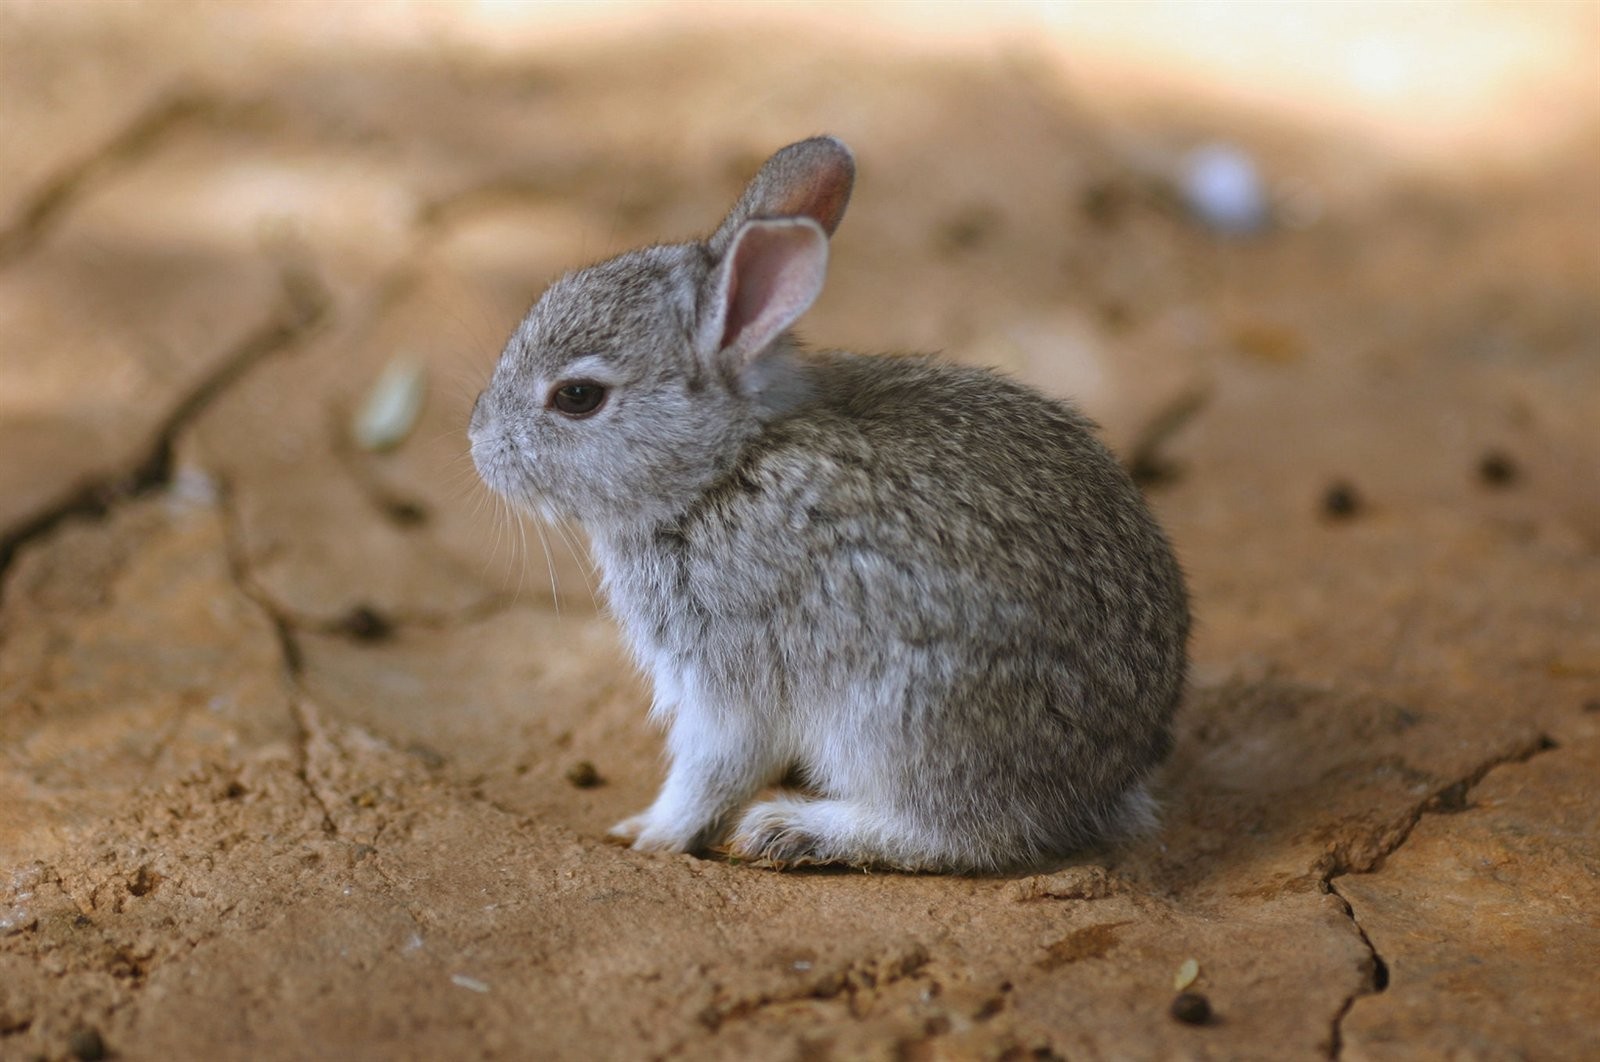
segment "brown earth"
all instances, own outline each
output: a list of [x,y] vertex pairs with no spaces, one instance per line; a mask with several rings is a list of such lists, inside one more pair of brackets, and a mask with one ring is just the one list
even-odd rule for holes
[[[1577,1058],[1594,1048],[1600,1003],[1600,241],[1600,21],[1585,5],[1010,8],[995,26],[948,8],[789,10],[694,9],[679,22],[623,5],[549,15],[509,7],[6,3],[0,12],[0,1058]],[[861,178],[809,336],[862,349],[940,349],[1077,398],[1141,473],[1190,573],[1198,620],[1193,687],[1161,786],[1166,821],[1159,835],[1019,880],[763,870],[708,859],[635,855],[600,838],[655,789],[660,741],[580,559],[561,534],[513,523],[477,488],[462,442],[466,411],[511,324],[554,273],[622,248],[708,229],[767,151],[818,129],[839,133],[859,154]],[[1267,177],[1276,223],[1253,239],[1208,232],[1173,193],[1183,152],[1218,137],[1252,154]],[[370,455],[348,441],[351,416],[385,364],[404,354],[430,367],[423,421],[396,451]],[[1169,1016],[1177,970],[1191,958],[1215,1016],[1199,1026]]]

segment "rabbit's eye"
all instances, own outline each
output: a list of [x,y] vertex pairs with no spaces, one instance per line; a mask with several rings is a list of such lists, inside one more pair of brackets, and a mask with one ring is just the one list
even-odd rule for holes
[[604,385],[588,380],[576,380],[559,382],[551,391],[547,400],[547,406],[570,418],[581,418],[589,416],[598,410],[606,399],[607,389]]

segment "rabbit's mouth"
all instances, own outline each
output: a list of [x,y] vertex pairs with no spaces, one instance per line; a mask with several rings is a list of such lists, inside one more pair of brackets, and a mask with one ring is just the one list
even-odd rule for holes
[[520,471],[524,466],[514,442],[502,434],[479,430],[475,424],[469,434],[471,457],[480,479],[494,492],[521,510],[544,516],[550,507],[536,491],[531,489]]
[[469,435],[471,458],[480,479],[496,493],[509,497],[514,493],[514,480],[510,472],[510,446],[505,440],[484,438],[475,431]]
[[548,524],[557,524],[567,519],[549,501],[523,483],[505,484],[496,481],[480,467],[480,476],[494,494],[509,504],[512,510],[520,514],[537,518]]

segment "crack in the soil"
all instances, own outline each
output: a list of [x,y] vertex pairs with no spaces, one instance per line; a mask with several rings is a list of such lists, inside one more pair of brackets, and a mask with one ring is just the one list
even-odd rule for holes
[[283,663],[285,683],[292,695],[299,692],[298,678],[303,668],[303,655],[295,635],[295,625],[292,619],[280,610],[269,594],[258,584],[251,574],[240,528],[240,521],[231,481],[219,478],[217,482],[217,502],[222,522],[224,547],[229,576],[236,589],[259,610],[273,628]]
[[5,578],[19,548],[47,535],[68,520],[77,517],[103,518],[117,504],[163,489],[171,483],[174,449],[179,435],[224,391],[232,386],[261,361],[304,340],[328,318],[330,295],[317,277],[306,267],[286,263],[280,267],[281,301],[265,322],[247,335],[173,405],[156,430],[144,456],[122,470],[111,472],[89,483],[61,503],[0,534],[0,601],[4,595]]
[[[845,999],[853,1015],[860,1016],[858,993],[885,988],[900,981],[920,976],[932,959],[928,951],[919,945],[903,953],[854,962],[837,971],[817,978],[793,990],[768,993],[722,1003],[712,1002],[697,1015],[699,1023],[714,1035],[728,1022],[748,1017],[768,1007],[807,1000]],[[667,1052],[668,1056],[677,1053],[688,1045],[684,1043]]]
[[1329,892],[1340,901],[1346,914],[1368,954],[1363,971],[1363,984],[1343,1000],[1332,1021],[1329,1040],[1329,1059],[1339,1059],[1342,1054],[1343,1042],[1342,1023],[1360,997],[1384,992],[1389,984],[1389,967],[1361,925],[1350,903],[1330,880],[1324,883]]
[[90,188],[148,155],[162,141],[182,126],[219,110],[219,100],[193,89],[177,89],[141,113],[97,148],[49,178],[27,197],[9,225],[0,230],[0,269],[38,242],[74,203],[78,202]]
[[1209,388],[1196,385],[1182,391],[1155,413],[1149,422],[1144,425],[1130,445],[1125,465],[1129,473],[1142,488],[1150,489],[1165,485],[1182,477],[1182,467],[1164,454],[1167,443],[1198,416],[1213,399]]
[[298,732],[296,776],[312,801],[322,812],[324,833],[337,839],[341,834],[334,808],[325,797],[314,775],[314,756],[312,745],[320,739],[324,742],[328,740],[322,730],[321,723],[309,701],[298,692],[298,679],[291,675],[290,681],[296,687],[292,711]]
[[1348,853],[1329,853],[1321,869],[1321,884],[1325,890],[1339,900],[1368,954],[1363,971],[1363,984],[1343,1001],[1333,1018],[1329,1040],[1329,1059],[1338,1059],[1342,1056],[1343,1042],[1342,1024],[1360,998],[1384,992],[1389,985],[1389,966],[1361,924],[1352,904],[1338,889],[1335,879],[1350,874],[1368,874],[1381,870],[1386,860],[1406,843],[1423,817],[1429,814],[1451,814],[1467,809],[1469,795],[1491,771],[1503,766],[1525,762],[1558,746],[1552,738],[1541,733],[1529,742],[1479,765],[1466,775],[1436,789],[1414,807],[1407,820],[1371,858],[1358,862],[1351,861]]
[[368,604],[359,604],[338,619],[328,620],[283,612],[295,629],[308,633],[349,637],[364,641],[384,641],[401,629],[436,632],[481,622],[514,609],[520,605],[517,595],[505,591],[486,595],[482,600],[455,609],[437,610],[397,610],[380,612]]
[[498,207],[527,204],[539,206],[568,197],[572,189],[592,186],[606,170],[602,165],[585,164],[556,170],[541,168],[538,175],[520,174],[516,176],[490,177],[422,203],[415,214],[414,225],[427,238],[444,237],[455,227]]

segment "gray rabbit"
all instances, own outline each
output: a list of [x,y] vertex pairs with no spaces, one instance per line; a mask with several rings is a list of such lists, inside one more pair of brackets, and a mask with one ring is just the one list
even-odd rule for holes
[[[1181,571],[1137,489],[1077,411],[992,372],[919,358],[804,351],[787,332],[820,294],[833,233],[852,193],[854,158],[839,140],[821,136],[785,147],[767,162],[708,241],[647,247],[564,276],[550,287],[513,334],[470,420],[471,453],[486,484],[521,505],[586,528],[614,617],[654,687],[653,715],[669,725],[667,778],[654,804],[611,831],[641,851],[689,852],[726,841],[741,858],[970,872],[1034,866],[1153,821],[1145,779],[1170,748],[1170,722],[1185,679],[1188,611]],[[809,792],[752,803],[761,789],[797,777]]]

